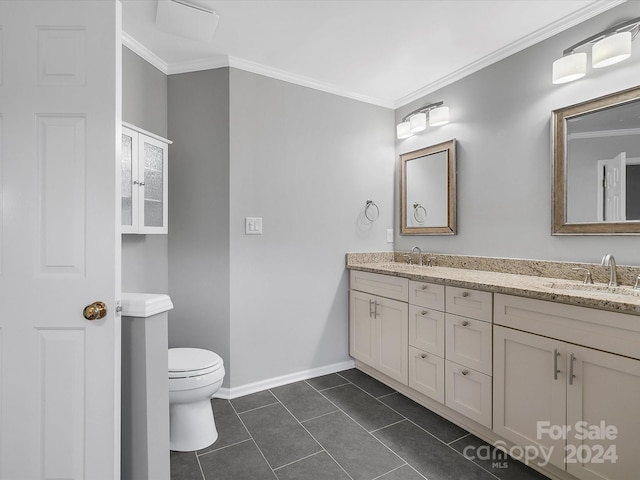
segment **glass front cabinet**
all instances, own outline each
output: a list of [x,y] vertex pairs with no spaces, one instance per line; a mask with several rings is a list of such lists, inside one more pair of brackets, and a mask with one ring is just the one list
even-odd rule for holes
[[166,234],[168,230],[168,145],[173,142],[129,124],[123,124],[122,131],[121,176],[121,215],[122,233],[151,234]]

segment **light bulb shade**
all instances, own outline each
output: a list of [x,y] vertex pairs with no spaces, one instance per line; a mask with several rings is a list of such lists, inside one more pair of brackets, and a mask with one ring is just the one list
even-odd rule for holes
[[417,133],[426,130],[427,126],[427,117],[425,113],[417,113],[410,118],[410,131],[413,133]]
[[410,121],[406,121],[399,124],[397,124],[397,138],[400,139],[404,139],[412,136],[414,134],[411,132],[410,125]]
[[440,106],[442,107],[435,108],[429,111],[429,126],[438,126],[443,125],[449,123],[449,108],[444,106]]
[[595,68],[605,67],[622,61],[630,57],[631,53],[631,49],[632,35],[630,31],[615,34],[604,38],[593,45],[592,50],[592,66]]
[[570,82],[581,78],[586,74],[587,56],[585,52],[580,52],[564,56],[555,61],[553,64],[552,80],[553,84],[560,84]]

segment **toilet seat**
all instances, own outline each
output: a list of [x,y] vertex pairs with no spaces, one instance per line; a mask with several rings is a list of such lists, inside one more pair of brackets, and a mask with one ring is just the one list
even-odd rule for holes
[[223,361],[216,353],[207,350],[195,348],[174,348],[169,349],[168,362],[168,373],[169,379],[173,379],[197,377],[213,373],[223,368]]

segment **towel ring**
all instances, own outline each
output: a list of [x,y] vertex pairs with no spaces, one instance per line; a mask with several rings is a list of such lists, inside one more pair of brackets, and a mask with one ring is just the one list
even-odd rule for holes
[[[419,203],[415,202],[413,205],[414,211],[413,215],[415,220],[420,224],[424,224],[427,213],[426,209],[421,205]],[[424,213],[421,219],[418,214],[419,210],[422,210]]]
[[[378,219],[379,215],[379,207],[371,200],[367,200],[366,203],[364,214],[367,219],[372,222]],[[368,211],[372,207],[376,208],[375,209],[375,216]]]

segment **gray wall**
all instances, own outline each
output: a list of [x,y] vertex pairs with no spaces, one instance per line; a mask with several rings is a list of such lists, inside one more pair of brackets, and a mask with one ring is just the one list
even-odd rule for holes
[[[638,15],[637,2],[628,2],[441,89],[396,111],[396,123],[408,112],[427,103],[443,100],[451,109],[451,123],[442,127],[428,128],[424,134],[396,142],[396,158],[401,154],[453,138],[458,139],[458,235],[454,237],[396,236],[396,250],[409,250],[414,244],[429,252],[553,260],[599,262],[604,253],[612,252],[620,264],[640,265],[639,237],[574,236],[551,236],[550,121],[552,110],[638,85],[640,50],[636,39],[632,57],[624,63],[597,70],[591,69],[583,79],[563,85],[552,85],[551,80],[551,64],[567,47],[619,22]],[[396,212],[399,211],[399,189],[396,181]]]
[[[229,219],[230,198],[229,183],[229,75],[228,68],[168,76],[169,136],[174,142],[169,149],[171,169],[169,179],[169,293],[174,305],[169,321],[169,347],[194,347],[210,349],[222,356],[228,372],[230,368]],[[224,386],[228,388],[230,375],[224,379]]]
[[[344,257],[345,252],[391,250],[392,244],[386,243],[386,229],[392,227],[394,162],[393,141],[393,111],[235,69],[231,69],[230,94],[230,189],[231,327],[232,385],[236,386],[348,360],[348,279]],[[245,216],[263,217],[263,236],[244,235]],[[362,221],[362,211],[368,198],[374,200],[380,208],[380,218],[372,224]]]
[[[163,137],[167,137],[167,76],[127,48],[122,46],[122,57],[123,121],[133,124]],[[168,293],[168,270],[167,235],[128,235],[122,235],[122,290],[126,292],[159,293]],[[170,155],[169,160],[169,170],[173,169]],[[169,219],[169,231],[173,228]]]
[[[235,387],[348,360],[348,279],[344,264],[345,251],[390,249],[385,232],[393,222],[393,111],[233,69],[218,69],[170,76],[168,82],[169,104],[169,136],[174,142],[170,149],[172,170],[170,176],[169,293],[175,305],[169,321],[169,346],[193,346],[212,349],[222,356],[228,368],[224,387]],[[244,235],[244,217],[260,215],[264,219],[262,236]],[[380,218],[373,224],[362,220],[363,207],[370,197],[380,206]]]

